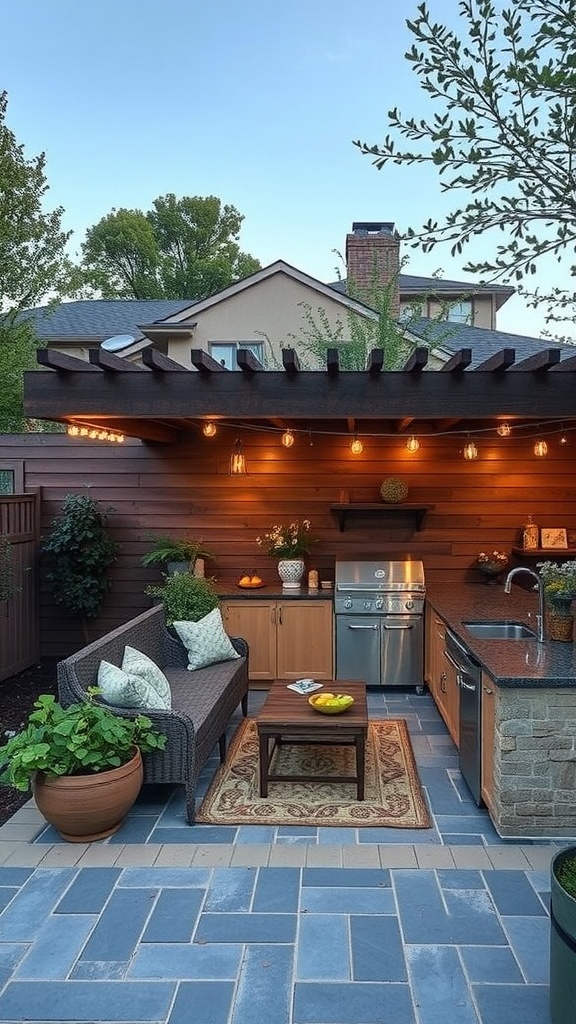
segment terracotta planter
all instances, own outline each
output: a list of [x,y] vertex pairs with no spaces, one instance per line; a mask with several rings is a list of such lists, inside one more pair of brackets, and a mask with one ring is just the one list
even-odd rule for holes
[[49,823],[53,825],[64,839],[70,842],[90,842],[108,837],[119,829],[127,812],[136,800],[143,782],[143,769],[141,755],[139,749],[130,761],[118,767],[94,774],[53,777],[37,772],[33,784],[33,792],[38,808]]
[[556,877],[556,870],[566,858],[576,858],[576,848],[570,847],[556,854],[552,861],[551,870],[551,927],[550,950],[550,1013],[552,1024],[573,1024],[576,999],[576,899],[567,893],[559,883]]

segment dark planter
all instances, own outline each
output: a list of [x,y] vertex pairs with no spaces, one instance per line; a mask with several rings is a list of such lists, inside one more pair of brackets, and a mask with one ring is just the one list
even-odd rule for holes
[[48,822],[53,825],[64,839],[70,842],[90,842],[108,837],[119,829],[127,812],[136,800],[143,782],[143,768],[141,755],[138,749],[132,759],[119,767],[92,774],[55,777],[38,772],[33,783],[33,791],[37,806]]
[[567,859],[576,859],[576,847],[570,847],[555,854],[551,864],[551,912],[550,967],[550,1013],[552,1024],[574,1024],[576,1001],[576,899],[565,891],[559,883],[556,874],[557,868]]

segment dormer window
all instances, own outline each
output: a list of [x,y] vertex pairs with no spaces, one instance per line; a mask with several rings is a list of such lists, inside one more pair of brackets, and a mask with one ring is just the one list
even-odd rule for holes
[[447,318],[449,322],[473,325],[474,321],[473,303],[471,299],[467,299],[450,304],[448,311]]
[[263,364],[263,344],[261,343],[238,341],[240,342],[211,342],[209,348],[210,355],[223,366],[229,370],[238,370],[236,354],[239,349],[244,349],[250,351],[259,362]]

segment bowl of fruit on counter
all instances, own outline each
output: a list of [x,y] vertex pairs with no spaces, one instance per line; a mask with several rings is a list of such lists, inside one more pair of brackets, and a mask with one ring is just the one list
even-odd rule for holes
[[321,692],[323,693],[311,695],[308,699],[309,704],[316,710],[325,714],[338,714],[345,711],[354,704],[354,698],[350,695],[342,693],[337,694],[328,692]]
[[265,586],[265,583],[256,571],[252,573],[243,573],[236,585],[243,589],[257,589]]

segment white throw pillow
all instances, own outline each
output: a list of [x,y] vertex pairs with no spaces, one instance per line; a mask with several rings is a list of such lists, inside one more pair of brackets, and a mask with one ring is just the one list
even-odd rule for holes
[[143,653],[127,645],[125,649],[121,668],[131,676],[139,677],[150,689],[150,691],[155,691],[160,702],[150,706],[171,708],[171,692],[168,680],[163,672],[152,659]]
[[121,668],[103,660],[99,664],[97,683],[103,698],[107,703],[117,706],[144,709],[166,709],[170,707],[170,703],[166,703],[159,695],[158,690],[151,686],[140,676],[127,673]]
[[197,622],[189,621],[174,621],[173,626],[188,652],[189,670],[198,669],[219,662],[240,658],[224,629],[220,609],[215,608],[203,618]]

